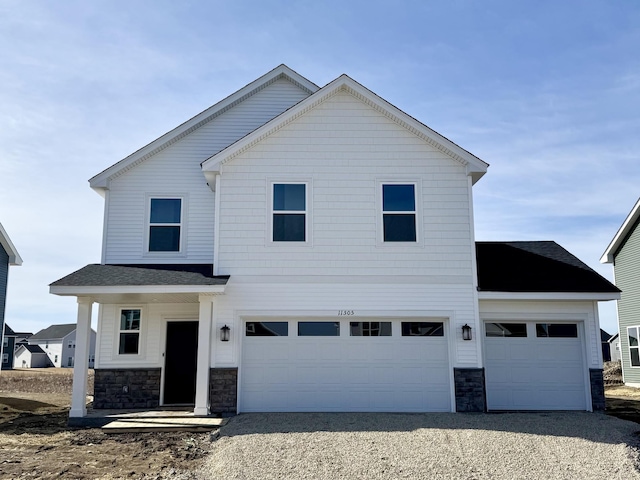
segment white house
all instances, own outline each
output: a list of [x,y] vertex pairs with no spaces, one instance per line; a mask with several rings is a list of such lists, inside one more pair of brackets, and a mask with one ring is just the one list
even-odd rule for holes
[[[76,355],[76,324],[60,324],[56,325],[52,325],[40,331],[28,338],[28,345],[39,346],[46,355],[50,363],[45,366],[62,367],[74,367]],[[95,359],[96,333],[91,329],[91,334],[87,358],[88,362],[88,368],[93,368]]]
[[[89,180],[90,186],[105,198],[102,259],[51,284],[50,293],[78,297],[78,353],[87,351],[92,304],[99,305],[94,408],[141,408],[180,404],[193,405],[196,414],[266,411],[392,411],[396,412],[577,409],[604,409],[601,354],[597,301],[619,298],[619,290],[554,242],[474,242],[472,187],[486,172],[489,165],[343,74],[321,89],[283,64]],[[71,418],[85,416],[86,374],[76,369]]]
[[42,368],[51,367],[52,364],[47,354],[40,346],[36,345],[22,344],[17,347],[14,353],[14,359],[13,368]]

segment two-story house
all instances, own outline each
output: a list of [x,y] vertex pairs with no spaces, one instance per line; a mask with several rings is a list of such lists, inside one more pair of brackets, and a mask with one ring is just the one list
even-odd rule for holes
[[13,357],[13,352],[8,350],[8,339],[5,343],[4,336],[5,329],[4,327],[9,268],[11,266],[18,266],[22,264],[22,260],[17,250],[2,225],[0,223],[0,354],[2,369],[10,368],[9,357]]
[[21,366],[20,364],[16,365],[14,363],[15,350],[21,345],[26,343],[27,338],[33,335],[31,332],[15,332],[6,322],[4,325],[4,332],[2,350],[2,362],[1,369],[6,370]]
[[[50,284],[52,294],[75,296],[78,302],[77,352],[86,347],[93,303],[99,306],[94,408],[146,408],[161,405],[193,405],[196,414],[266,411],[390,411],[399,412],[564,409],[591,410],[604,408],[601,353],[597,301],[617,299],[619,290],[554,242],[474,242],[473,186],[486,172],[489,165],[345,75],[320,88],[283,64],[92,178],[89,185],[105,198],[102,259]],[[85,416],[86,374],[76,368],[71,418]]]
[[[39,347],[47,355],[48,361],[48,366],[59,367],[74,367],[76,355],[76,324],[56,324],[41,330],[28,338],[28,344]],[[89,348],[87,356],[88,364],[88,368],[94,368],[94,363],[96,340],[96,333],[91,329]]]
[[615,282],[622,292],[617,304],[619,334],[613,343],[617,347],[622,366],[623,380],[625,384],[636,387],[640,387],[640,227],[640,198],[630,212],[608,246],[601,259],[601,263],[609,263],[613,265]]

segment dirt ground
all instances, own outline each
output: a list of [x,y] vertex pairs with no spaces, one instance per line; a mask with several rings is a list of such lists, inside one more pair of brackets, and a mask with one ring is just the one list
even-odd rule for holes
[[[135,433],[107,435],[97,428],[68,428],[67,423],[70,400],[72,369],[51,369],[0,371],[0,479],[50,479],[54,478],[85,479],[194,479],[192,471],[197,468],[212,446],[210,433]],[[640,423],[640,390],[620,385],[606,386],[607,414]],[[614,367],[604,371],[607,383],[619,383]],[[93,377],[90,371],[89,392],[93,387]]]
[[[197,467],[211,446],[210,433],[135,433],[107,435],[97,428],[82,428],[74,429],[67,427],[70,398],[72,369],[50,369],[0,371],[0,479],[48,479],[52,478],[93,479],[162,479],[166,478],[189,479],[194,478],[190,471]],[[93,378],[90,374],[90,389]]]

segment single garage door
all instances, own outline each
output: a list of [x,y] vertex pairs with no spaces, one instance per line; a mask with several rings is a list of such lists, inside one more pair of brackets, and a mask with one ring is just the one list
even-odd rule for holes
[[488,410],[587,410],[587,396],[585,386],[585,366],[583,350],[583,336],[577,323],[509,322],[505,323],[487,322],[485,326],[485,358],[487,398]]
[[319,321],[302,319],[293,321],[245,322],[245,331],[243,337],[239,408],[243,412],[353,411],[370,412],[406,412],[451,411],[451,370],[449,366],[445,321]]

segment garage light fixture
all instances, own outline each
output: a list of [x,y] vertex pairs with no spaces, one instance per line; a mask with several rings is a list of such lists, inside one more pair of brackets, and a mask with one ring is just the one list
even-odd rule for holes
[[225,342],[229,341],[230,337],[230,327],[229,327],[225,324],[220,330],[220,340],[224,342]]
[[462,326],[462,334],[463,340],[472,340],[472,335],[471,328],[468,324],[464,324],[466,325]]

